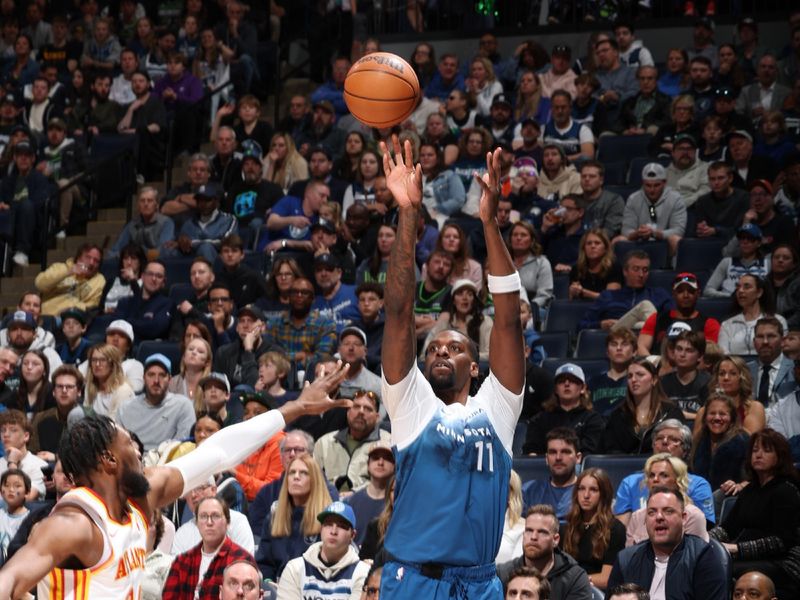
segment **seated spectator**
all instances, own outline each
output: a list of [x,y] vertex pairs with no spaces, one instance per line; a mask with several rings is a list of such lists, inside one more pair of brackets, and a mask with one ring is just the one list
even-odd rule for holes
[[667,185],[680,194],[687,208],[692,207],[699,197],[710,191],[708,180],[707,165],[696,158],[698,144],[696,140],[691,134],[679,134],[673,139],[672,160],[666,171]]
[[[212,127],[210,139],[213,143],[216,139],[220,126],[224,125],[232,127],[236,138],[241,145],[248,140],[255,142],[258,148],[264,149],[270,147],[270,142],[273,136],[273,129],[269,122],[261,119],[261,102],[251,94],[246,94],[237,103],[229,102],[221,106],[217,111]],[[278,131],[286,131],[293,136],[297,133],[293,127],[283,128],[279,126]],[[294,101],[298,98],[303,98],[303,106],[306,110],[306,99],[302,96],[295,96],[290,102],[290,113]],[[236,118],[232,117],[235,110]],[[293,118],[287,114],[287,118]]]
[[615,260],[611,244],[603,229],[591,229],[584,232],[580,239],[577,259],[569,272],[570,285],[569,292],[570,299],[586,299],[593,300],[597,299],[602,291],[620,289],[623,280],[621,269]]
[[[473,282],[478,292],[482,288],[483,280],[482,266],[475,259],[471,258],[468,240],[462,228],[457,223],[447,223],[441,229],[436,244],[436,249],[450,254],[453,258],[452,268],[446,280],[452,285],[456,280],[467,279]],[[425,278],[427,271],[427,264],[422,269],[422,277]]]
[[[279,478],[283,472],[283,466],[281,462],[279,446],[285,434],[281,431],[268,439],[263,446],[248,456],[235,469],[236,479],[241,487],[248,501],[252,502],[260,489]],[[241,397],[244,405],[243,421],[247,421],[254,417],[267,412],[271,407],[270,397],[262,394],[246,394]]]
[[539,173],[539,183],[537,189],[538,195],[545,199],[557,200],[567,194],[580,194],[582,190],[580,186],[580,176],[573,165],[568,164],[564,150],[558,145],[552,142],[544,145],[542,167]]
[[78,248],[74,259],[68,259],[63,263],[54,263],[45,271],[36,276],[35,285],[43,294],[42,313],[46,315],[56,315],[68,308],[76,308],[87,310],[98,307],[105,283],[105,279],[99,270],[102,259],[102,252],[95,244],[87,243]]
[[32,57],[33,46],[31,38],[26,33],[20,33],[13,41],[12,48],[7,48],[2,73],[3,84],[8,89],[20,91],[27,85],[31,84],[39,72],[39,67]]
[[678,245],[684,235],[687,219],[686,206],[680,194],[667,186],[667,173],[663,166],[658,163],[648,163],[642,170],[642,188],[629,197],[624,210],[621,235],[612,242],[625,241],[667,240],[670,256],[675,256]]
[[755,353],[754,340],[754,330],[756,322],[763,317],[774,316],[780,321],[785,331],[787,327],[785,319],[780,315],[774,315],[774,299],[771,288],[758,276],[751,274],[740,275],[733,298],[734,310],[739,311],[735,315],[724,321],[721,325],[718,344],[723,351],[728,354],[751,355]]
[[213,370],[225,374],[229,379],[233,387],[240,385],[254,386],[258,378],[257,359],[266,352],[274,349],[273,345],[264,334],[266,329],[263,313],[254,305],[250,304],[238,309],[235,330],[237,335],[234,340],[218,348],[214,355]]
[[[380,377],[368,370],[366,366],[367,346],[367,337],[364,331],[351,325],[344,328],[339,336],[338,354],[341,360],[349,365],[347,376],[340,384],[339,397],[351,398],[361,392],[371,392],[379,396],[382,391]],[[385,417],[385,410],[380,410],[381,417]]]
[[635,355],[636,343],[636,338],[629,328],[615,328],[610,331],[606,339],[606,354],[609,361],[609,369],[603,373],[594,376],[588,382],[588,388],[591,394],[593,405],[593,410],[605,418],[626,398],[627,390],[627,370]]
[[[201,429],[208,429],[207,437],[226,426],[240,422],[243,414],[243,408],[238,398],[234,402],[230,402],[230,384],[225,374],[216,372],[210,372],[199,381],[199,387],[202,410],[196,413],[197,417],[194,433],[195,440],[197,444],[201,443]],[[204,414],[209,417],[213,423],[205,422],[201,423],[201,416]],[[224,480],[233,475],[229,472],[224,472]],[[221,482],[219,474],[214,478]]]
[[237,561],[253,562],[254,558],[251,553],[232,541],[227,533],[231,517],[230,509],[224,501],[214,498],[203,498],[196,506],[196,528],[201,539],[200,543],[192,548],[177,555],[172,564],[163,589],[162,598],[176,600],[195,594],[199,598],[213,598],[221,588],[223,572],[227,566]]
[[541,504],[550,505],[560,521],[564,520],[570,509],[573,488],[576,482],[576,465],[580,462],[582,457],[576,432],[568,427],[557,427],[547,432],[545,439],[545,459],[550,475],[548,479],[537,479],[524,482],[522,488],[522,497],[524,506],[528,509],[535,505]]
[[219,210],[220,202],[224,192],[219,188],[218,184],[211,182],[199,188],[195,194],[197,208],[193,217],[182,225],[177,241],[172,242],[167,244],[167,248],[184,255],[197,255],[202,256],[213,263],[217,257],[222,239],[230,235],[238,233],[238,222],[234,216]]
[[199,189],[209,183],[211,172],[211,164],[207,156],[201,153],[190,156],[187,162],[187,174],[186,181],[168,191],[162,203],[160,213],[169,217],[179,226],[189,219],[197,207],[195,195]]
[[[751,435],[765,428],[766,422],[765,405],[755,401],[753,394],[753,380],[748,367],[744,360],[737,356],[725,356],[712,371],[712,377],[708,385],[709,390],[719,391],[734,399],[738,416],[741,422],[743,429]],[[705,407],[701,407],[697,413],[694,426],[694,434],[697,438],[704,423],[705,415]]]
[[572,117],[572,101],[570,95],[565,90],[555,90],[552,95],[551,106],[552,116],[546,123],[543,133],[543,144],[548,145],[555,145],[562,149],[568,160],[572,162],[584,159],[594,159],[595,141],[590,126],[576,122]]
[[567,363],[557,368],[555,376],[555,388],[553,396],[542,405],[542,410],[529,421],[523,453],[532,454],[544,454],[547,448],[543,442],[549,432],[556,428],[570,428],[576,433],[581,451],[590,454],[602,453],[603,418],[593,410],[589,391],[586,385],[586,379],[582,369],[575,364]]
[[427,335],[422,348],[427,348],[428,344],[432,341],[436,334],[448,329],[456,330],[461,332],[473,341],[478,349],[480,360],[488,360],[489,352],[489,340],[493,323],[492,318],[483,314],[484,305],[479,296],[477,287],[471,280],[461,279],[452,284],[450,291],[451,297],[447,309],[440,313],[436,323]]
[[663,288],[653,288],[645,286],[650,269],[650,258],[643,250],[632,250],[624,257],[622,271],[625,284],[619,289],[603,290],[579,323],[579,329],[598,329],[635,328],[639,323],[643,323],[652,314],[663,310],[672,306],[672,301]]
[[85,312],[78,309],[67,309],[61,313],[60,318],[62,324],[61,331],[64,341],[56,346],[56,350],[63,364],[73,365],[77,365],[85,361],[86,355],[91,344],[88,339],[84,337],[87,329],[88,318]]
[[[612,590],[623,582],[635,583],[647,590],[663,590],[664,597],[679,596],[720,600],[726,598],[728,585],[719,568],[719,561],[710,544],[693,535],[686,535],[687,505],[683,493],[676,488],[657,485],[652,488],[647,504],[645,523],[648,538],[640,543],[622,550],[615,561],[608,582],[608,589]],[[666,570],[661,567],[657,570],[652,567],[654,555],[669,557],[674,566],[673,576],[667,578]]]
[[334,105],[328,100],[314,102],[311,122],[300,134],[296,141],[301,155],[305,158],[310,158],[310,152],[312,148],[319,146],[327,148],[333,157],[338,157],[343,151],[346,134],[344,130],[335,125],[336,117]]
[[490,60],[484,57],[479,56],[474,58],[470,66],[469,76],[465,81],[465,88],[472,102],[476,107],[479,116],[488,117],[490,113],[491,106],[496,95],[502,93],[503,89],[502,84],[496,79],[495,70]]
[[369,283],[376,283],[382,287],[385,283],[389,260],[394,242],[396,238],[396,226],[385,224],[381,224],[378,229],[376,247],[373,256],[361,262],[356,272],[356,284]]
[[260,355],[258,362],[258,378],[254,387],[256,392],[266,392],[274,405],[279,406],[297,397],[300,392],[285,390],[286,381],[291,369],[291,365],[282,352],[270,351]]
[[580,167],[580,174],[581,194],[586,205],[585,209],[584,222],[590,228],[603,228],[610,240],[619,233],[621,227],[625,201],[620,195],[603,188],[605,168],[599,161],[590,160],[582,163]]
[[422,143],[419,149],[419,158],[423,176],[423,203],[426,207],[431,217],[443,225],[447,218],[457,212],[464,206],[466,199],[465,187],[459,177],[451,170],[445,168],[443,156],[437,145]]
[[[492,100],[488,115],[482,118],[479,115],[478,120],[492,135],[493,143],[499,145],[511,145],[514,139],[514,133],[516,129],[516,124],[513,117],[511,100],[503,93],[501,92],[496,94]],[[451,158],[455,161],[455,155]],[[445,160],[442,161],[447,164]],[[426,142],[430,143],[427,139]]]
[[84,403],[87,413],[105,415],[115,419],[119,409],[125,404],[133,400],[135,394],[123,371],[122,364],[122,355],[117,348],[109,344],[98,344],[89,349],[87,361],[87,370]]
[[748,130],[735,130],[728,134],[728,153],[727,160],[733,166],[734,174],[734,187],[747,190],[758,181],[764,181],[770,185],[768,192],[772,196],[771,182],[778,176],[778,166],[767,157],[755,155],[753,151],[753,136]]
[[757,391],[756,398],[766,407],[776,404],[779,399],[792,392],[797,385],[793,376],[793,361],[783,355],[782,350],[782,341],[785,330],[781,322],[773,317],[765,317],[757,321],[754,330],[754,342],[757,358],[748,364],[751,374],[754,386]]
[[47,466],[46,462],[28,450],[28,443],[30,439],[31,431],[29,421],[24,413],[18,410],[12,409],[0,413],[0,434],[6,454],[0,458],[0,474],[12,469],[22,470],[30,480],[31,484],[26,491],[24,497],[25,501],[34,501],[45,496],[45,484],[42,469]]
[[588,574],[591,585],[605,590],[616,554],[625,547],[625,526],[612,514],[613,488],[608,476],[602,469],[590,468],[582,471],[578,477],[572,493],[572,505],[561,532],[562,546],[565,553],[573,557]]
[[277,255],[273,261],[271,271],[266,280],[266,293],[256,300],[256,304],[264,313],[268,321],[284,317],[288,312],[290,305],[290,293],[291,285],[297,277],[303,277],[302,270],[295,259]]
[[66,77],[77,68],[83,49],[82,43],[74,39],[69,38],[68,22],[62,15],[54,15],[50,21],[51,33],[51,39],[39,48],[38,58],[45,64],[51,64],[55,66],[60,77]]
[[628,368],[628,390],[626,398],[610,415],[606,424],[603,447],[607,453],[645,454],[651,452],[653,441],[653,426],[668,418],[682,419],[683,415],[679,408],[668,401],[659,383],[657,367],[644,358],[635,358]]
[[232,234],[223,238],[220,243],[220,258],[223,266],[215,273],[215,281],[226,285],[230,291],[236,306],[243,306],[254,303],[257,299],[266,294],[266,280],[260,272],[244,263],[245,255],[243,241],[238,235]]
[[49,81],[40,75],[33,82],[31,86],[31,99],[26,99],[21,114],[21,120],[29,129],[37,142],[41,144],[46,138],[46,129],[51,119],[62,117],[62,107],[49,97],[50,87]]
[[511,226],[506,244],[513,261],[520,275],[522,285],[531,301],[537,305],[540,310],[547,308],[553,297],[553,274],[549,260],[542,253],[542,249],[537,239],[533,228],[527,221],[520,221]]
[[132,295],[121,299],[114,312],[116,316],[130,323],[139,334],[140,340],[151,340],[164,339],[168,337],[173,307],[173,301],[164,293],[166,286],[166,267],[161,261],[150,261],[146,265],[142,274],[142,287]]
[[[688,494],[688,470],[685,462],[669,453],[654,453],[645,464],[644,471],[650,496],[654,493],[655,489],[661,486],[669,488],[675,487],[680,491],[686,501],[684,525],[686,533],[696,536],[707,542],[708,538],[705,515],[702,510],[693,504],[691,498]],[[631,546],[639,543],[647,539],[646,519],[648,507],[642,507],[631,514],[626,526],[626,546]]]
[[68,116],[68,125],[71,132],[77,136],[116,133],[123,113],[121,105],[109,99],[111,83],[110,71],[97,71],[92,79],[91,88],[91,97],[74,105]]
[[452,254],[442,249],[434,249],[429,256],[424,269],[422,279],[416,287],[414,313],[415,311],[415,328],[418,341],[424,340],[430,330],[435,324],[445,305],[450,289],[448,282],[454,260]]
[[35,414],[30,427],[31,431],[29,446],[30,451],[42,457],[46,456],[49,461],[54,461],[59,449],[61,437],[71,422],[83,418],[84,414],[83,408],[78,404],[79,398],[83,395],[84,378],[73,365],[63,365],[52,372],[52,391],[55,402],[54,406]]
[[303,181],[298,181],[293,184],[289,190],[288,195],[293,197],[304,198],[305,189],[310,181],[317,181],[325,184],[329,188],[331,200],[341,203],[343,200],[344,194],[348,185],[348,182],[332,174],[333,164],[333,152],[324,146],[315,146],[309,150],[308,160],[310,179]]
[[[504,585],[508,585],[515,570],[524,567],[532,567],[549,581],[551,598],[591,598],[591,585],[587,574],[574,559],[559,548],[559,521],[551,506],[540,504],[528,508],[525,519],[526,524],[523,540],[523,555],[509,562],[497,566],[498,577]],[[540,584],[539,591],[543,590]]]
[[147,259],[143,248],[136,244],[131,243],[121,248],[118,262],[119,274],[111,280],[107,280],[100,303],[101,311],[107,314],[114,312],[122,299],[130,297],[140,292],[142,284],[142,273],[147,263]]
[[191,153],[197,151],[199,144],[198,128],[199,118],[199,111],[198,104],[203,97],[203,87],[201,81],[190,72],[186,71],[187,61],[185,56],[179,53],[171,53],[167,59],[167,65],[166,74],[155,82],[152,95],[162,100],[166,109],[172,117],[175,130],[175,139],[179,141],[176,150],[186,150]]
[[41,231],[45,221],[44,206],[51,189],[51,185],[47,178],[38,170],[34,168],[35,160],[35,150],[31,142],[21,141],[13,147],[13,169],[5,176],[0,184],[0,227],[8,239],[13,241],[14,254],[12,259],[15,264],[21,267],[29,265],[29,257],[32,247],[40,243]]
[[769,272],[771,264],[769,255],[765,257],[761,249],[763,236],[760,228],[755,223],[749,222],[738,228],[736,235],[739,251],[739,256],[734,258],[728,256],[722,258],[712,273],[703,292],[703,296],[727,298],[732,296],[736,289],[740,277],[745,274],[752,274],[759,278],[764,279]]
[[383,175],[382,166],[382,160],[376,151],[366,149],[360,154],[354,181],[348,186],[345,192],[342,207],[345,214],[354,203],[364,204],[372,215],[381,215],[380,211],[385,205],[376,202],[375,189],[378,177]]
[[775,585],[770,577],[758,571],[748,571],[742,575],[736,580],[734,590],[734,597],[746,597],[746,595],[756,595],[761,600],[777,600]]
[[357,303],[354,285],[341,283],[342,269],[337,257],[332,254],[319,254],[314,261],[314,268],[315,280],[320,293],[315,296],[311,309],[318,312],[320,316],[334,321],[339,332],[353,320],[358,318]]
[[6,408],[21,410],[31,422],[35,415],[54,406],[53,390],[50,380],[50,365],[47,357],[42,349],[36,350],[29,350],[21,352],[19,371],[19,386],[17,390],[16,397],[6,403]]
[[[121,319],[116,319],[106,326],[105,342],[118,350],[122,361],[121,366],[125,377],[135,393],[141,392],[144,384],[143,377],[143,365],[132,356],[134,341],[134,332],[130,323]],[[86,376],[89,360],[80,365],[81,372]]]
[[372,443],[379,441],[389,442],[390,435],[378,426],[379,412],[379,397],[373,392],[365,392],[355,394],[352,407],[347,410],[347,427],[324,435],[315,442],[314,455],[323,472],[326,480],[337,488],[339,492],[351,491],[359,488],[368,481],[368,453]]
[[777,81],[778,77],[778,67],[776,57],[770,54],[764,54],[758,61],[756,72],[756,81],[744,87],[738,97],[736,104],[736,110],[747,118],[754,121],[761,118],[767,111],[780,110],[783,106],[784,101],[790,94],[790,89]]
[[293,140],[288,134],[279,132],[272,136],[269,145],[269,151],[263,159],[263,177],[266,181],[276,184],[282,189],[284,194],[288,192],[291,186],[296,182],[308,179],[309,175],[307,162],[297,150]]
[[168,134],[166,109],[162,99],[151,93],[150,80],[146,72],[138,71],[131,76],[131,87],[136,98],[127,108],[116,127],[119,133],[125,135],[136,135],[136,140],[138,151],[137,171],[147,180],[160,180],[162,171],[164,167],[163,160]]
[[134,51],[129,48],[123,48],[120,53],[120,72],[112,81],[109,98],[121,106],[126,107],[137,98],[132,89],[132,85],[131,80],[134,73],[139,70],[139,62],[138,57]]
[[619,120],[615,128],[624,135],[630,135],[655,134],[659,128],[668,124],[670,120],[669,113],[671,98],[659,90],[657,84],[658,70],[653,66],[642,65],[637,68],[636,75],[640,90],[622,103]]
[[781,165],[796,152],[797,148],[795,143],[787,135],[786,121],[782,113],[776,110],[771,110],[764,113],[759,122],[759,129],[754,147],[754,155],[767,157],[773,160],[776,164]]
[[[735,110],[736,102],[738,95],[738,90],[732,86],[726,85],[720,85],[715,92],[715,98],[713,115],[719,118],[722,131],[727,135],[735,131],[746,131],[752,134],[755,128],[752,120],[748,119]],[[726,161],[728,156],[726,151]]]
[[321,541],[314,543],[302,555],[288,562],[279,583],[278,592],[281,598],[300,598],[335,584],[336,590],[353,598],[358,597],[370,569],[368,564],[360,560],[353,544],[356,534],[356,518],[352,508],[344,503],[337,501],[327,506],[316,518],[321,524],[320,535]]
[[[794,357],[792,360],[795,389],[781,398],[767,410],[767,425],[785,437],[790,443],[793,457],[800,454],[797,449],[798,439],[800,432],[800,416],[799,412],[800,405],[796,401],[796,394],[799,387],[797,383],[800,379],[800,359]],[[786,337],[797,337],[795,332],[790,332]],[[788,351],[784,342],[784,354]]]
[[778,244],[773,249],[771,256],[771,266],[770,271],[766,278],[775,292],[776,298],[776,312],[784,316],[789,326],[789,330],[796,329],[800,319],[800,293],[798,293],[800,284],[800,259],[797,248],[789,244]]
[[344,152],[333,166],[333,173],[344,182],[351,183],[357,178],[358,171],[361,154],[367,147],[367,140],[365,135],[360,131],[351,131],[346,135]]
[[575,83],[576,73],[570,68],[571,62],[571,49],[568,45],[562,44],[556,44],[553,48],[550,57],[550,69],[539,75],[542,94],[543,98],[551,98],[553,93],[557,90],[563,90],[570,94],[571,98],[575,96]]
[[12,540],[16,535],[30,511],[25,505],[26,497],[31,491],[31,479],[26,473],[17,468],[5,469],[0,478],[0,494],[5,505],[0,510],[0,552],[5,559],[9,545]]
[[[30,348],[55,347],[55,338],[51,329],[55,328],[54,318],[50,316],[41,315],[41,309],[42,299],[40,293],[36,291],[25,291],[21,295],[16,308],[19,311],[30,313],[33,317],[36,324],[35,335]],[[0,331],[0,347],[4,346],[8,346],[8,324],[13,318],[13,311],[3,319]]]
[[709,373],[700,369],[706,347],[706,337],[699,329],[686,330],[681,328],[679,334],[674,332],[680,328],[672,326],[667,335],[667,341],[675,344],[672,352],[674,363],[674,370],[664,375],[661,381],[662,386],[668,399],[679,407],[684,413],[684,417],[688,420],[693,420],[700,407],[704,406],[709,392],[708,385],[711,377]]
[[654,66],[654,62],[651,53],[643,44],[643,42],[635,37],[635,30],[632,22],[622,19],[618,19],[614,24],[614,36],[619,46],[620,56],[620,62],[630,67]]
[[234,183],[241,178],[242,161],[240,152],[236,152],[237,143],[236,132],[230,127],[224,126],[219,128],[214,147],[215,153],[209,157],[210,161],[210,180],[217,183],[221,184],[223,190],[228,190],[232,188]]
[[367,339],[366,346],[366,366],[373,371],[380,366],[380,353],[382,344],[384,319],[383,312],[383,286],[375,283],[362,283],[356,289],[356,294],[358,301],[359,318],[352,321],[352,325],[365,333]]
[[108,72],[112,71],[119,63],[121,48],[119,41],[111,32],[111,22],[105,18],[100,18],[94,23],[90,38],[85,43],[83,56],[81,58],[81,67],[88,70],[96,70]]
[[742,489],[734,506],[717,528],[711,530],[710,535],[722,543],[732,556],[734,576],[739,576],[744,571],[755,569],[770,573],[778,589],[778,596],[792,597],[798,589],[793,577],[783,567],[781,561],[787,558],[788,549],[797,545],[797,520],[800,513],[800,496],[793,482],[798,478],[793,466],[789,445],[785,438],[772,429],[766,429],[751,436],[745,464],[750,484]]
[[460,178],[463,188],[468,189],[473,181],[475,173],[482,175],[486,168],[486,153],[492,149],[492,134],[483,127],[478,126],[463,134],[459,140],[459,157],[452,166],[453,171]]
[[717,490],[728,481],[738,482],[744,479],[744,468],[749,436],[742,428],[741,423],[734,399],[723,394],[714,393],[705,404],[704,419],[699,435],[694,440],[691,458],[691,471],[708,480],[713,490]]
[[367,483],[357,491],[345,499],[346,503],[351,506],[356,514],[356,532],[355,543],[360,546],[366,536],[369,523],[380,516],[384,509],[389,491],[389,486],[393,481],[395,469],[395,459],[391,448],[387,442],[377,441],[370,446],[367,459],[367,467],[369,479]]
[[733,238],[750,206],[750,200],[748,194],[743,190],[733,186],[733,171],[732,166],[719,160],[708,165],[708,179],[710,192],[700,196],[693,207],[696,223],[696,236],[700,238],[716,237],[728,241]]
[[153,81],[157,81],[166,76],[168,57],[175,51],[176,41],[176,33],[172,30],[168,28],[165,28],[156,30],[153,41],[147,49],[146,56],[143,57],[143,69]]
[[695,56],[690,59],[689,66],[689,85],[683,93],[685,93],[694,99],[694,114],[693,116],[695,123],[700,123],[708,116],[714,112],[715,89],[713,83],[713,65],[710,59],[704,56]]
[[314,517],[332,502],[319,466],[310,455],[302,455],[293,459],[288,465],[278,497],[269,519],[265,519],[260,542],[256,558],[263,576],[274,580],[279,578],[285,566],[291,559],[302,555],[309,546],[319,539],[320,525]]
[[[800,152],[787,159],[784,165],[783,174],[783,182],[776,191],[774,199],[775,203],[783,213],[785,209],[792,207],[795,213],[800,209]],[[0,119],[2,116],[2,111],[0,111]],[[800,117],[798,120],[800,127]],[[797,90],[800,91],[800,85]]]
[[568,194],[561,197],[558,208],[552,209],[545,213],[542,223],[542,240],[548,259],[556,273],[569,273],[577,261],[586,227],[584,223],[585,205],[582,196],[575,194]]
[[310,250],[311,225],[319,218],[319,211],[323,203],[329,199],[330,191],[325,184],[315,181],[306,186],[302,199],[287,195],[274,205],[267,220],[267,228],[270,233],[269,237],[270,241],[265,250],[271,252],[281,249]]
[[637,93],[638,86],[636,80],[636,69],[625,64],[620,59],[619,43],[612,39],[598,40],[594,47],[598,67],[595,74],[600,84],[599,99],[609,112],[609,122],[614,122],[619,116],[622,104]]
[[208,407],[208,403],[204,401],[203,387],[202,383],[211,373],[213,354],[210,343],[201,337],[196,337],[184,344],[178,374],[171,378],[167,388],[168,392],[189,398],[192,402],[196,413],[200,413]]
[[425,88],[424,93],[425,97],[437,99],[444,102],[453,90],[465,91],[465,83],[463,74],[459,70],[458,56],[451,54],[444,54],[439,58],[438,70],[433,76],[430,82]]
[[724,161],[727,157],[727,147],[725,143],[724,134],[722,127],[722,122],[719,116],[713,114],[708,116],[700,123],[701,131],[701,137],[698,141],[699,147],[697,154],[698,160],[709,164],[718,161]]
[[[750,209],[744,214],[743,225],[756,224],[762,233],[762,243],[761,248],[763,252],[768,253],[778,244],[787,244],[797,245],[797,235],[792,220],[786,218],[778,212],[773,198],[772,187],[768,181],[762,180],[756,180],[748,186],[750,194]],[[741,251],[738,246],[738,240],[731,240],[723,250],[723,255],[732,256]]]
[[700,134],[694,122],[695,106],[693,97],[688,94],[682,94],[675,97],[672,101],[670,109],[670,122],[660,126],[649,144],[649,154],[655,156],[671,156],[675,137],[681,134],[690,134],[697,140]]
[[[423,136],[423,140],[438,144],[444,155],[445,164],[449,166],[457,159],[458,154],[457,137],[447,128],[445,115],[436,112],[428,115]],[[379,160],[379,166],[383,162]]]

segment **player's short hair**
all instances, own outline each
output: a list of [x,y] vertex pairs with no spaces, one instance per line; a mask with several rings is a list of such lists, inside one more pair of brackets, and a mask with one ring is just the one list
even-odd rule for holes
[[538,596],[539,600],[549,600],[551,590],[549,581],[538,569],[524,565],[519,565],[513,569],[509,575],[508,580],[505,587],[507,592],[508,585],[514,578],[530,578],[538,580]]
[[559,531],[559,520],[552,506],[548,504],[537,504],[532,506],[526,511],[525,516],[526,520],[529,516],[536,515],[550,517],[553,524],[551,528],[551,532],[556,533]]
[[74,424],[63,433],[61,440],[58,454],[61,460],[64,473],[75,483],[91,472],[96,470],[102,456],[107,453],[117,431],[114,421],[107,416],[95,414],[87,417]]

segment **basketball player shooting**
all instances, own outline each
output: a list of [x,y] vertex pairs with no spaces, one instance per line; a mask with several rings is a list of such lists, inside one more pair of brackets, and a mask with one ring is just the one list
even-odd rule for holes
[[500,234],[496,219],[500,176],[500,150],[487,154],[487,174],[476,179],[481,187],[480,214],[488,252],[488,287],[494,299],[495,317],[490,340],[490,373],[475,396],[468,396],[472,379],[478,375],[478,350],[473,340],[453,329],[437,334],[424,351],[424,374],[416,367],[416,339],[414,327],[415,252],[416,232],[422,196],[421,166],[413,167],[410,142],[406,141],[404,158],[397,137],[393,137],[394,160],[382,143],[384,166],[388,186],[399,206],[398,233],[389,262],[385,293],[385,333],[382,346],[383,396],[392,424],[392,438],[396,454],[395,506],[384,544],[391,558],[383,570],[381,594],[382,600],[441,599],[497,600],[503,597],[502,585],[497,577],[494,562],[501,540],[511,464],[513,434],[521,410],[525,368],[519,301],[520,279]]
[[140,599],[149,521],[157,509],[170,504],[220,471],[232,469],[291,421],[303,415],[321,414],[330,408],[351,406],[350,400],[333,400],[327,395],[346,377],[347,367],[340,365],[338,369],[307,386],[298,399],[250,420],[226,428],[210,437],[197,449],[165,466],[143,469],[138,450],[127,431],[118,427],[108,417],[89,417],[74,425],[62,438],[60,457],[65,472],[77,486],[62,498],[49,516],[37,525],[29,540],[0,571],[0,600],[23,598],[38,583],[38,597],[44,599],[98,599],[135,600]]

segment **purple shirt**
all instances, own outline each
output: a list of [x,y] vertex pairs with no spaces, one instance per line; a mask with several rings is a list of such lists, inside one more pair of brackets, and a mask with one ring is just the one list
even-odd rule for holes
[[[181,78],[175,81],[167,74],[156,82],[152,93],[163,100],[167,106],[173,106],[176,102],[181,103],[192,104],[200,100],[203,96],[203,86],[201,81],[189,72],[184,72]],[[163,94],[167,88],[171,89],[177,94],[177,100],[173,101],[164,99]]]

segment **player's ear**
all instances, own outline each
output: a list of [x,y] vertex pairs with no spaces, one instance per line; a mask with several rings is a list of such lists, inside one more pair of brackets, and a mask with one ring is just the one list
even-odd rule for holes
[[470,365],[470,377],[474,379],[478,377],[480,371],[478,362],[472,362]]

